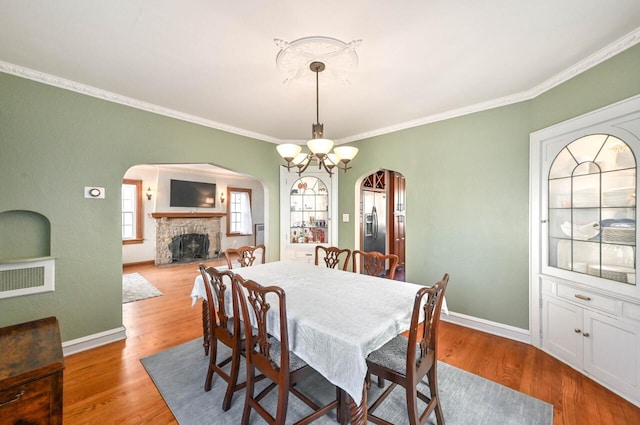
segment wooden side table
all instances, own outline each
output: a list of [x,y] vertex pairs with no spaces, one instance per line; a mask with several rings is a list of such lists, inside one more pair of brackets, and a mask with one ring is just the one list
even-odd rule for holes
[[64,362],[58,322],[55,316],[34,321],[0,328],[0,424],[62,425],[63,374]]

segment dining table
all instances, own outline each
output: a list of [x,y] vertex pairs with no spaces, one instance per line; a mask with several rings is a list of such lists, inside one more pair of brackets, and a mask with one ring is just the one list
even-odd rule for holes
[[[346,392],[351,424],[367,424],[366,359],[369,354],[409,328],[415,295],[423,285],[398,281],[294,261],[276,261],[232,270],[236,274],[265,286],[276,285],[285,291],[290,350],[332,383]],[[191,295],[193,305],[201,298],[207,300],[202,276],[197,275]],[[267,330],[276,338],[280,338],[277,320],[270,320],[274,325]],[[445,300],[442,312],[448,314]]]

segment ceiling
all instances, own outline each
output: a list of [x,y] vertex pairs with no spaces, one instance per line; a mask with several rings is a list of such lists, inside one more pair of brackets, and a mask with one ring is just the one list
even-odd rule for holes
[[316,116],[315,87],[312,81],[283,84],[285,77],[275,64],[279,48],[273,39],[290,41],[309,36],[328,36],[347,42],[358,40],[359,67],[349,76],[349,85],[332,80],[331,75],[320,74],[320,122],[324,122],[325,136],[344,142],[528,98],[640,41],[640,7],[637,0],[547,0],[525,1],[501,0],[407,0],[400,2],[290,0],[286,1],[172,0],[0,0],[0,70],[237,133],[273,142],[309,139]]

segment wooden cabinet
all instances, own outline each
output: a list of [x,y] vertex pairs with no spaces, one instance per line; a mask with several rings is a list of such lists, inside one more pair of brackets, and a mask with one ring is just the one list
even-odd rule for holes
[[55,316],[34,321],[2,328],[0,330],[0,424],[45,425],[55,425],[62,424],[62,391],[64,363],[58,322]]

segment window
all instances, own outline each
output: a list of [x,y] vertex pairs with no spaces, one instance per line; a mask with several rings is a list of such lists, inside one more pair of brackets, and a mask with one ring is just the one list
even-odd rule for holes
[[121,198],[122,198],[122,236],[123,244],[143,243],[142,226],[142,180],[123,179]]
[[251,235],[253,226],[252,224],[251,209],[251,189],[227,187],[228,208],[227,219],[227,235],[230,236]]

